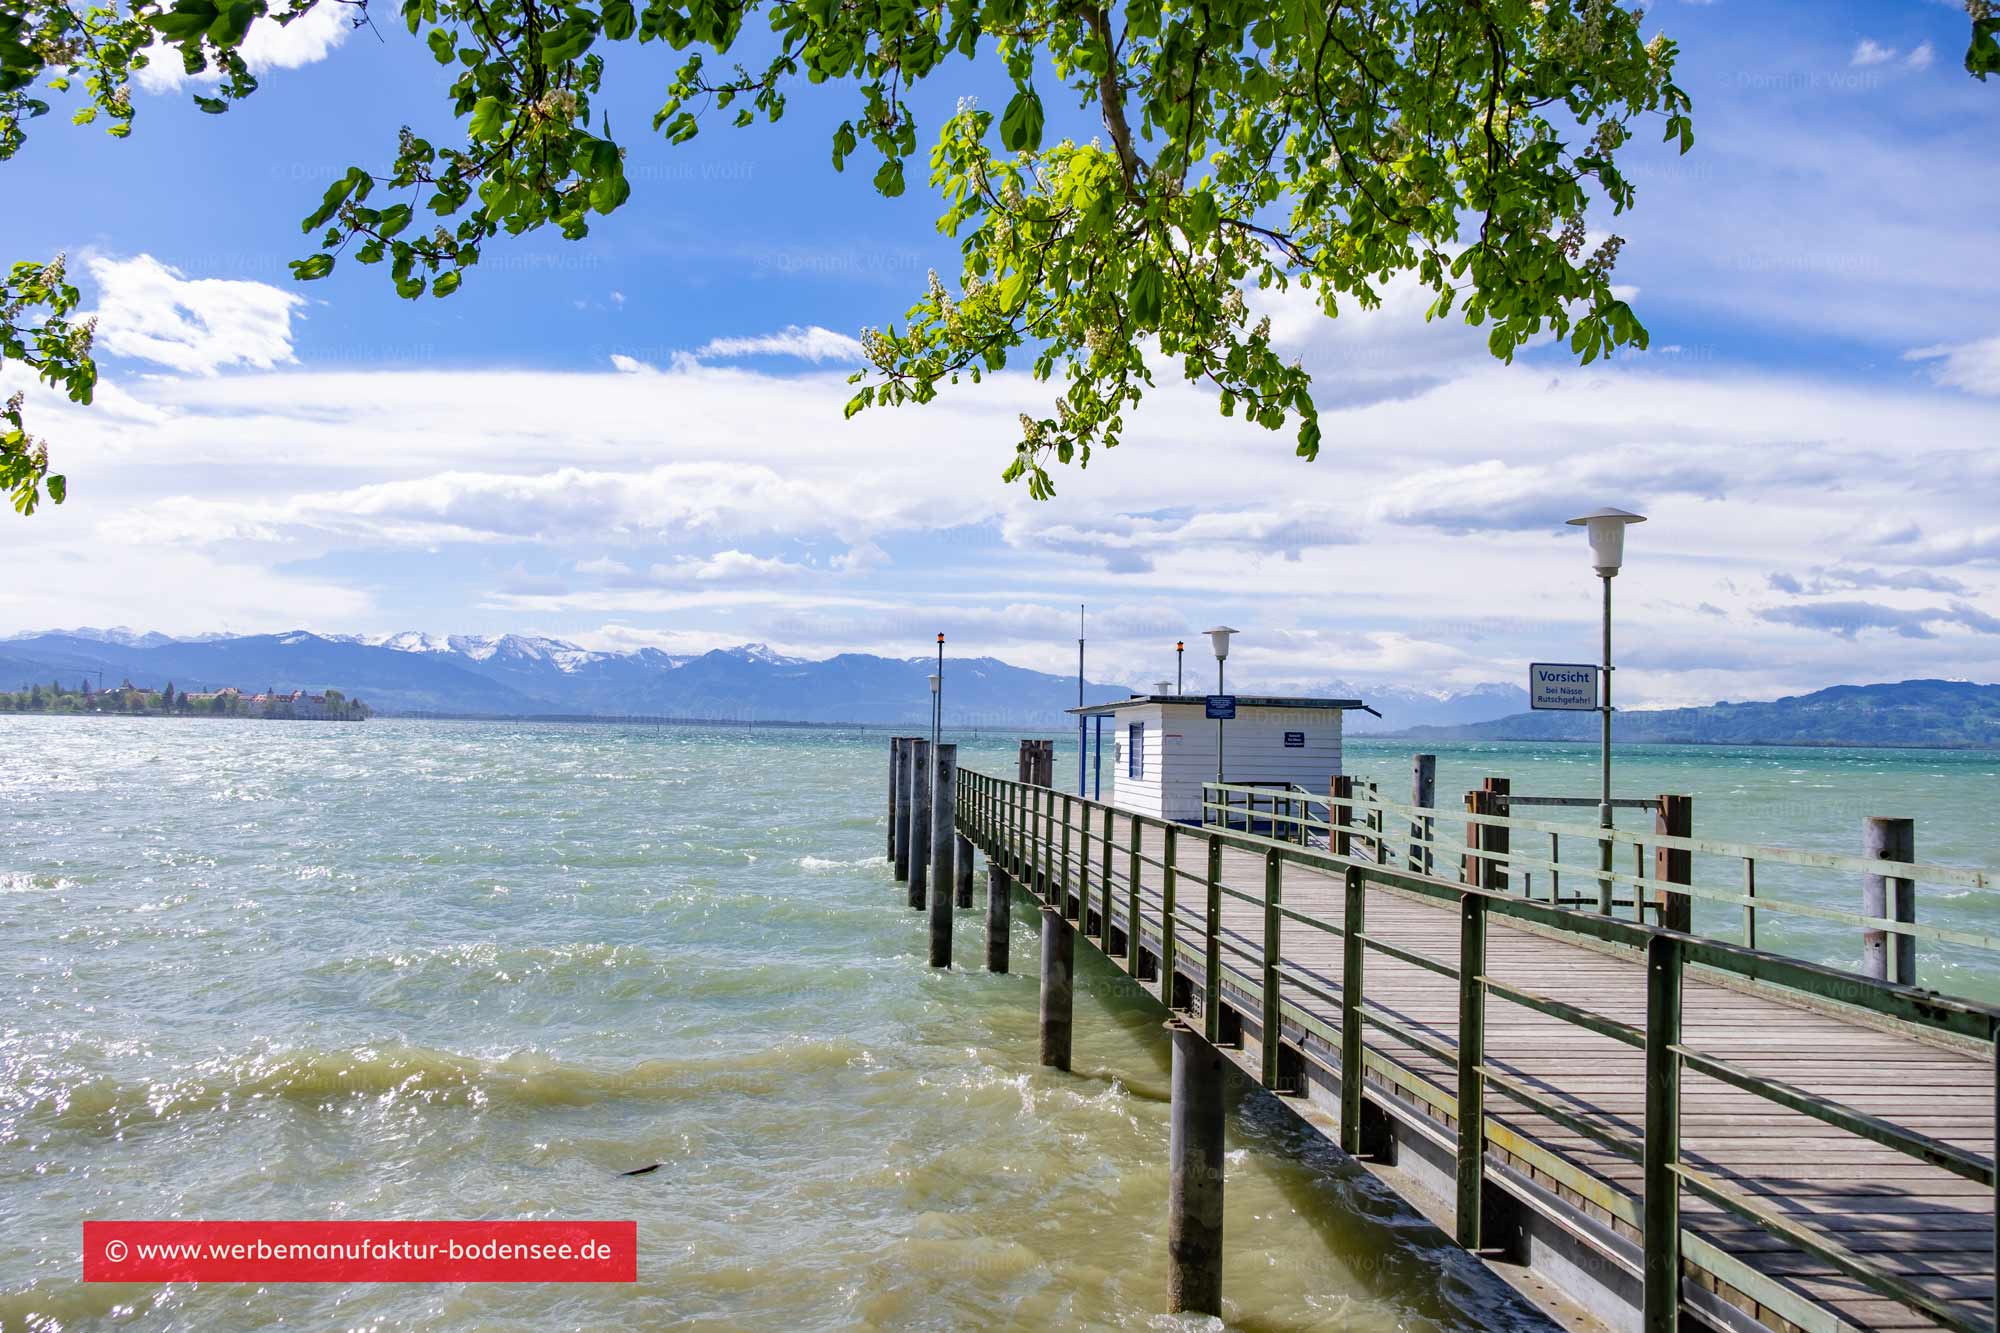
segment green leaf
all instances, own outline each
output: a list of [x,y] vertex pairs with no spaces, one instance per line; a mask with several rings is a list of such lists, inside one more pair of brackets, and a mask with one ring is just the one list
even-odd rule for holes
[[873,178],[873,182],[878,192],[887,197],[899,197],[905,190],[903,163],[898,159],[891,158],[884,161]]
[[1965,69],[1983,82],[1989,74],[2000,73],[2000,15],[1974,20],[1971,42],[1965,58]]
[[320,253],[303,260],[293,261],[289,265],[295,279],[302,281],[309,281],[322,278],[331,273],[335,265],[335,258],[332,254]]
[[590,191],[591,207],[601,214],[608,214],[627,201],[631,192],[629,181],[621,174],[603,176],[593,184]]
[[1044,111],[1039,98],[1032,88],[1019,90],[1009,103],[1001,118],[1000,133],[1003,146],[1010,152],[1033,151],[1040,148],[1044,123]]
[[495,142],[503,137],[507,111],[506,106],[496,98],[489,96],[480,98],[474,106],[468,130],[469,136],[476,142]]
[[452,34],[443,28],[434,28],[428,34],[426,40],[435,60],[441,65],[449,65],[453,60],[455,55]]
[[432,296],[439,298],[447,297],[459,288],[462,274],[454,270],[439,274],[432,283]]
[[605,36],[613,40],[621,41],[631,37],[636,30],[637,20],[634,7],[630,0],[606,0],[602,13],[602,25]]

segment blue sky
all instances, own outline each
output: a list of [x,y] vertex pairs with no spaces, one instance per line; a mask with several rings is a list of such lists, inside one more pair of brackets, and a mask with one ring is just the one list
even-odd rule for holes
[[[1241,427],[1168,375],[1119,450],[1065,476],[1047,505],[999,482],[1020,410],[1047,411],[1048,389],[1009,374],[926,407],[840,418],[858,329],[901,317],[932,267],[956,273],[925,188],[892,201],[828,165],[828,130],[848,108],[839,89],[804,91],[779,127],[715,128],[677,149],[645,133],[669,56],[652,48],[621,53],[611,72],[610,122],[628,145],[634,200],[576,245],[545,235],[499,244],[451,301],[399,302],[379,273],[347,267],[317,285],[292,284],[284,263],[307,252],[296,221],[349,164],[383,162],[399,125],[450,134],[440,70],[397,25],[345,32],[336,9],[261,41],[264,89],[223,118],[194,113],[183,87],[144,95],[135,136],[123,144],[47,117],[5,172],[0,251],[11,260],[67,250],[99,317],[105,388],[91,412],[35,406],[73,488],[68,505],[0,528],[16,578],[0,598],[0,633],[90,622],[166,630],[541,632],[601,647],[698,648],[757,639],[794,652],[917,652],[941,628],[959,650],[1056,668],[1071,660],[1076,603],[1089,602],[1101,676],[1149,681],[1171,664],[1171,642],[1222,620],[1244,629],[1232,664],[1245,684],[1340,680],[1447,688],[1522,677],[1527,661],[1590,657],[1596,592],[1567,514],[1607,502],[1648,512],[1621,580],[1621,696],[1654,704],[1768,696],[1827,683],[1931,675],[2000,679],[2000,172],[2000,89],[1963,75],[1964,13],[1936,0],[1813,5],[1665,0],[1647,18],[1679,40],[1699,141],[1688,158],[1646,145],[1631,156],[1638,212],[1592,225],[1627,237],[1617,276],[1652,332],[1653,352],[1581,371],[1547,348],[1503,369],[1461,324],[1424,326],[1416,294],[1397,290],[1381,313],[1328,321],[1283,299],[1268,303],[1277,332],[1315,371],[1329,444],[1317,464],[1293,460],[1287,438]],[[962,63],[925,90],[928,126],[959,96],[1003,94]]]

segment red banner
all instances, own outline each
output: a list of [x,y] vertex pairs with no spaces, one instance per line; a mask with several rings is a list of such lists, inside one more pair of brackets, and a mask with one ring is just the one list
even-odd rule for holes
[[636,1221],[283,1221],[88,1221],[83,1224],[83,1277],[86,1282],[579,1282],[636,1282]]

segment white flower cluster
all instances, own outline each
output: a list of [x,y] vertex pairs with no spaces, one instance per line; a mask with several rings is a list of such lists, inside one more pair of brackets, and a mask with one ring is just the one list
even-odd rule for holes
[[1622,237],[1611,235],[1597,248],[1583,266],[1585,275],[1594,280],[1607,278],[1615,267],[1618,255],[1625,242]]

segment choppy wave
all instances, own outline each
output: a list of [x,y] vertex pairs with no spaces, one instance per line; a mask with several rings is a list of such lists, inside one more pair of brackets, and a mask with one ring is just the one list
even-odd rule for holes
[[571,1063],[534,1050],[489,1059],[420,1046],[369,1046],[343,1050],[272,1050],[215,1060],[155,1081],[99,1077],[21,1081],[0,1095],[0,1118],[11,1139],[44,1127],[94,1134],[116,1133],[139,1124],[276,1102],[309,1108],[362,1101],[473,1108],[580,1106],[621,1099],[676,1101],[723,1095],[772,1096],[802,1075],[854,1065],[866,1059],[865,1047],[847,1040],[798,1040],[721,1057],[648,1060],[617,1068]]

